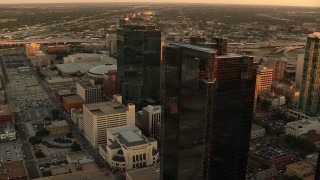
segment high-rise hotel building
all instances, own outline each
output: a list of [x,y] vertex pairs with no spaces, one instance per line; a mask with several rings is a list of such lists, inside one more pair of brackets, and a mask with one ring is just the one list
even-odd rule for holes
[[88,104],[84,104],[83,109],[83,118],[84,134],[86,138],[91,144],[94,148],[98,148],[99,145],[107,143],[107,128],[117,127],[121,126],[130,125],[135,125],[135,105],[130,103],[127,104],[127,106],[122,105],[121,102],[111,101],[103,102]]
[[303,113],[305,113],[310,116],[316,116],[320,111],[320,104],[319,106],[320,100],[320,32],[315,32],[315,33],[308,35],[306,45],[305,53],[303,70],[300,93],[299,106]]
[[152,25],[124,25],[117,30],[117,49],[118,53],[117,60],[117,88],[123,97],[124,103],[132,103],[139,105],[144,98],[152,98],[156,101],[159,97],[160,87],[160,73],[161,31],[156,29],[156,27]]
[[172,43],[164,47],[164,57],[162,62],[161,87],[162,122],[161,129],[161,179],[166,180],[191,179],[245,179],[249,146],[251,125],[254,97],[256,73],[252,57],[232,54],[219,53],[214,49],[179,43]]

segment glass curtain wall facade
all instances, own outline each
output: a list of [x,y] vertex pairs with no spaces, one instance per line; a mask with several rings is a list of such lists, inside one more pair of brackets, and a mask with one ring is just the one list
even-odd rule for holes
[[164,48],[164,58],[162,62],[161,99],[163,122],[162,121],[161,154],[161,179],[165,180],[196,179],[245,179],[248,148],[249,144],[255,82],[255,71],[253,67],[253,58],[249,57],[225,58],[219,58],[216,50],[186,44],[172,43]]
[[118,62],[117,64],[118,68],[117,73],[117,89],[123,97],[125,103],[134,103],[139,106],[143,98],[152,98],[156,100],[159,99],[160,87],[160,63],[161,41],[161,31],[156,30],[155,26],[143,25],[123,25],[123,28],[119,28],[117,31],[117,44],[118,54],[117,58]]
[[320,91],[320,55],[319,57],[320,51],[320,32],[315,32],[317,33],[310,34],[307,39],[306,45],[305,56],[301,86],[300,93],[299,103],[299,107],[302,111],[308,115],[312,116],[316,116],[320,111],[320,107],[319,105],[320,101],[319,97]]

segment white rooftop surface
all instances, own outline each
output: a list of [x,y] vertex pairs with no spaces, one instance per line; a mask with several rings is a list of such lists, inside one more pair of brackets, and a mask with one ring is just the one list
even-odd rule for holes
[[106,74],[110,71],[115,70],[117,70],[117,65],[113,64],[114,65],[107,65],[103,64],[105,65],[100,65],[92,68],[88,70],[90,71],[87,72],[98,75],[102,75]]
[[124,139],[130,143],[141,141],[145,140],[144,139],[136,133],[133,131],[121,131],[123,132],[119,132],[119,136],[120,134]]
[[70,63],[64,64],[58,64],[56,65],[58,69],[62,71],[64,73],[76,73],[78,71],[82,72],[80,73],[84,73],[86,72],[90,69],[97,66],[105,64],[103,62],[99,61],[89,61],[87,62]]
[[290,122],[287,124],[296,125],[294,126],[304,125],[308,125],[312,123],[308,120],[297,120],[299,121]]
[[130,131],[140,131],[140,129],[133,125],[126,125],[128,126],[123,126],[111,128],[107,129],[113,134],[116,134],[121,132]]

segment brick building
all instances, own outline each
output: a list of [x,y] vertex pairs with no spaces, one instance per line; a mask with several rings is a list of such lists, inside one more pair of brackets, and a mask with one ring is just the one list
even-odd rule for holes
[[63,97],[63,105],[66,111],[69,113],[71,112],[71,109],[82,109],[83,103],[84,105],[84,100],[78,95],[74,95],[72,96],[67,96]]

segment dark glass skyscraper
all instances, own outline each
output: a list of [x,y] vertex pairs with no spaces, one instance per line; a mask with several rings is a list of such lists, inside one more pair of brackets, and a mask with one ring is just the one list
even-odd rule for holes
[[319,58],[320,54],[319,52],[320,50],[319,45],[320,47],[320,32],[316,32],[309,35],[307,39],[306,46],[304,62],[302,79],[300,93],[299,104],[299,108],[305,113],[312,116],[316,116],[320,111],[320,62]]
[[118,62],[117,64],[118,68],[117,73],[117,88],[123,97],[125,103],[134,103],[139,106],[143,98],[149,98],[158,99],[160,90],[160,63],[161,41],[161,31],[156,30],[155,26],[145,25],[122,25],[122,28],[117,29],[117,48],[118,54],[117,58]]
[[163,113],[161,159],[161,179],[166,180],[191,179],[219,179],[223,180],[228,179],[245,179],[250,135],[255,83],[255,69],[253,63],[253,58],[239,55],[229,55],[217,56],[217,50],[186,44],[173,43],[164,47],[164,58],[162,63],[161,98],[161,102]]

